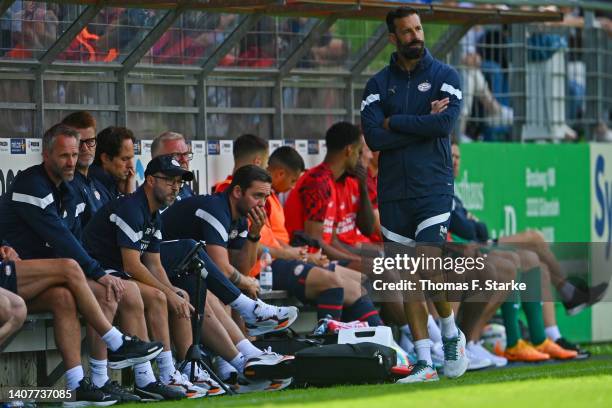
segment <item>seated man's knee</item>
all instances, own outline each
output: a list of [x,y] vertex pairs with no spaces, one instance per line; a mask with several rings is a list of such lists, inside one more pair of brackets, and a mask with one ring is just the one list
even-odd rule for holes
[[23,324],[27,317],[27,308],[25,303],[23,299],[17,296],[15,296],[11,301],[11,306],[13,318],[14,323],[16,327],[20,327]]
[[160,290],[156,288],[151,288],[146,300],[144,301],[148,302],[148,305],[144,305],[148,308],[153,307],[166,308],[167,303],[167,299],[165,294]]
[[61,260],[60,266],[69,283],[72,283],[85,280],[85,276],[80,266],[75,260],[66,258]]
[[524,271],[539,267],[540,264],[538,255],[534,252],[526,250],[520,250],[519,253],[521,263],[521,267]]
[[532,243],[541,244],[545,243],[545,238],[543,234],[540,231],[536,230],[529,230],[525,232],[526,236],[528,242]]
[[342,281],[338,274],[321,268],[316,268],[317,275],[317,279],[314,283],[319,287],[323,289],[339,288],[342,287]]
[[129,281],[124,282],[125,287],[125,291],[121,300],[120,305],[121,309],[126,311],[138,313],[138,312],[142,313],[144,310],[144,306],[141,294],[136,283]]
[[75,300],[73,294],[67,288],[58,286],[48,289],[49,293],[47,293],[47,301],[51,310],[55,312],[72,313],[76,313],[77,308]]

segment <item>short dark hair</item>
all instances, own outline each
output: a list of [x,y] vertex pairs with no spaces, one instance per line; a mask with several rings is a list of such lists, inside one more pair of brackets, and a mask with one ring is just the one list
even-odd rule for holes
[[64,124],[60,123],[54,125],[45,132],[42,139],[42,143],[43,151],[47,152],[51,151],[58,136],[62,135],[72,137],[79,141],[80,139],[80,135],[74,128]]
[[235,139],[233,146],[233,151],[234,161],[239,160],[245,157],[256,153],[268,151],[268,145],[267,141],[260,137],[256,135],[252,134],[244,134]]
[[250,187],[254,181],[259,181],[269,183],[273,183],[270,174],[265,170],[256,165],[250,164],[241,167],[237,169],[233,175],[232,181],[229,187],[230,193],[238,184],[242,191],[246,191]]
[[358,127],[351,123],[343,121],[344,122],[338,122],[332,125],[327,131],[325,137],[327,151],[331,153],[338,152],[345,148],[347,146],[352,145],[360,141],[361,133]]
[[86,129],[91,127],[95,129],[96,127],[96,121],[92,114],[86,111],[77,111],[70,114],[63,119],[61,123],[72,127],[78,129]]
[[291,171],[298,172],[302,173],[305,169],[305,165],[304,161],[302,157],[295,149],[290,146],[281,146],[274,151],[271,155],[268,162],[270,167],[284,167]]
[[134,143],[137,141],[130,129],[122,127],[109,126],[97,134],[96,152],[94,162],[97,165],[101,165],[101,155],[104,153],[111,159],[119,155],[123,141],[129,138]]
[[419,15],[418,11],[416,9],[409,7],[400,7],[393,10],[389,11],[386,17],[386,22],[389,33],[395,33],[395,20],[409,16],[414,14]]

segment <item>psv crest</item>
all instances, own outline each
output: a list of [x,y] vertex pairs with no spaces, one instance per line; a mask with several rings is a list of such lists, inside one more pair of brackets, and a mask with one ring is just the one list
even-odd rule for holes
[[422,92],[426,92],[431,89],[431,84],[428,82],[424,82],[420,84],[419,83],[418,88],[417,86],[418,90]]

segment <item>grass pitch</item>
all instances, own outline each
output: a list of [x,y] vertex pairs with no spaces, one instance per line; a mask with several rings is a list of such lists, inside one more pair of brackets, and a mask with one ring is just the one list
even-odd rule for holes
[[298,389],[275,392],[250,394],[228,397],[224,396],[177,402],[157,403],[154,407],[183,407],[275,407],[373,408],[378,407],[392,408],[405,406],[430,408],[485,407],[541,408],[546,407],[612,407],[612,345],[590,347],[594,354],[590,359],[570,362],[533,364],[471,372],[458,379],[452,380],[441,378],[440,382],[407,385],[391,384]]

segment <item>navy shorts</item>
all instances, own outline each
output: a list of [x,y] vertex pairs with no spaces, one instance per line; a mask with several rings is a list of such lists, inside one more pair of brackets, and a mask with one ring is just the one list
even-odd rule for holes
[[277,259],[272,262],[273,280],[273,290],[286,290],[290,295],[294,296],[303,303],[307,303],[305,292],[305,282],[309,272],[315,265],[308,264],[295,260],[289,260]]
[[453,200],[453,195],[438,195],[425,197],[379,203],[379,208],[382,234],[385,242],[392,242],[410,245],[416,242],[431,243],[441,243],[446,242]]
[[10,261],[5,262],[3,260],[0,264],[0,287],[9,291],[17,295],[17,286],[16,271],[14,262]]
[[[277,259],[272,262],[273,280],[273,290],[286,290],[290,295],[294,296],[303,303],[308,303],[305,294],[305,289],[306,279],[310,271],[315,265],[310,264],[295,260],[289,260]],[[334,272],[337,264],[331,262],[325,269]]]

